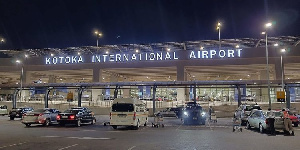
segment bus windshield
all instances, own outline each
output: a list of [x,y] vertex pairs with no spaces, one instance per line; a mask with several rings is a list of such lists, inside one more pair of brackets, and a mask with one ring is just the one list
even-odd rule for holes
[[134,109],[133,104],[124,103],[120,104],[116,103],[118,104],[113,104],[112,107],[112,111],[115,112],[130,112],[134,111]]

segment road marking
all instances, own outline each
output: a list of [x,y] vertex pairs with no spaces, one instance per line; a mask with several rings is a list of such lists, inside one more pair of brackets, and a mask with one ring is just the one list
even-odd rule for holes
[[0,147],[0,149],[3,149],[9,147],[20,145],[27,143],[25,142],[21,143],[13,144],[6,146],[4,146]]
[[97,130],[81,130],[84,131],[93,131],[93,132]]
[[56,138],[61,136],[40,136],[42,137],[51,138]]
[[79,144],[76,144],[72,145],[58,149],[58,150],[62,150],[70,148],[78,145]]
[[137,146],[132,146],[132,147],[127,150],[131,150]]
[[78,137],[78,139],[91,140],[108,140],[112,138],[102,138],[88,137]]

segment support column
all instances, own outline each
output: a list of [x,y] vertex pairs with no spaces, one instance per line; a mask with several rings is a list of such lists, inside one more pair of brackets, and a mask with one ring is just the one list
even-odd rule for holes
[[[277,60],[276,58],[275,65],[275,80],[281,80],[282,78],[282,73],[281,64],[280,60]],[[284,70],[284,63],[282,67]]]
[[286,94],[286,108],[290,109],[290,90],[288,85],[287,84],[285,88]]
[[241,94],[240,85],[237,85],[238,97],[238,108],[241,104]]
[[153,95],[152,99],[153,105],[153,117],[154,115],[156,110],[155,109],[155,104],[156,100],[155,102],[156,94],[156,90],[157,86],[153,86]]
[[13,96],[12,105],[13,107],[11,108],[16,108],[17,106],[17,97],[19,90],[20,89],[16,89],[14,92]]
[[49,94],[51,89],[50,88],[46,88],[45,97],[44,98],[45,104],[45,108],[48,108]]
[[[183,102],[187,100],[188,100],[188,96],[189,95],[185,94],[189,92],[186,92],[187,88],[177,88],[177,101],[181,101]],[[178,65],[177,68],[177,81],[186,81],[186,78],[185,67],[181,65]]]
[[93,76],[92,81],[95,82],[102,82],[103,81],[102,78],[101,70],[98,68],[93,68]]
[[82,88],[81,86],[78,90],[78,107],[81,107],[81,102],[82,94],[84,90],[83,86]]

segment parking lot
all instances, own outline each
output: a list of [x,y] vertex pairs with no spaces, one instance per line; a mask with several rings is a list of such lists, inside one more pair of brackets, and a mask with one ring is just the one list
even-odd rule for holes
[[174,118],[164,118],[165,128],[154,128],[150,126],[154,118],[150,118],[148,125],[137,130],[132,130],[128,128],[122,128],[115,130],[108,126],[103,125],[104,121],[109,121],[109,116],[100,115],[96,117],[98,122],[94,125],[84,125],[80,127],[69,126],[63,127],[56,125],[47,127],[39,126],[25,127],[18,118],[10,122],[8,116],[0,116],[0,149],[14,150],[17,149],[42,149],[46,150],[85,149],[114,149],[118,150],[149,149],[185,149],[189,150],[200,149],[281,149],[298,149],[299,135],[300,135],[299,128],[295,128],[295,132],[296,136],[285,136],[281,133],[277,133],[277,136],[268,136],[268,134],[262,134],[255,130],[248,130],[243,128],[243,132],[232,132],[232,118],[219,118],[217,123],[208,123],[204,126],[188,126],[182,125],[180,119]]

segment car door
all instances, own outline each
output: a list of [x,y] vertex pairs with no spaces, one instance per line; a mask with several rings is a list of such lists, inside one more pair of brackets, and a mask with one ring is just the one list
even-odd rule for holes
[[258,117],[257,119],[258,116],[258,112],[257,111],[253,113],[252,116],[252,122],[251,126],[253,126],[255,128],[257,128]]
[[251,125],[249,126],[254,126],[254,122],[255,114],[253,112],[250,116],[249,118],[248,116],[248,123]]
[[254,122],[254,126],[255,128],[259,128],[259,125],[261,116],[261,112],[260,111],[256,111],[255,114]]

